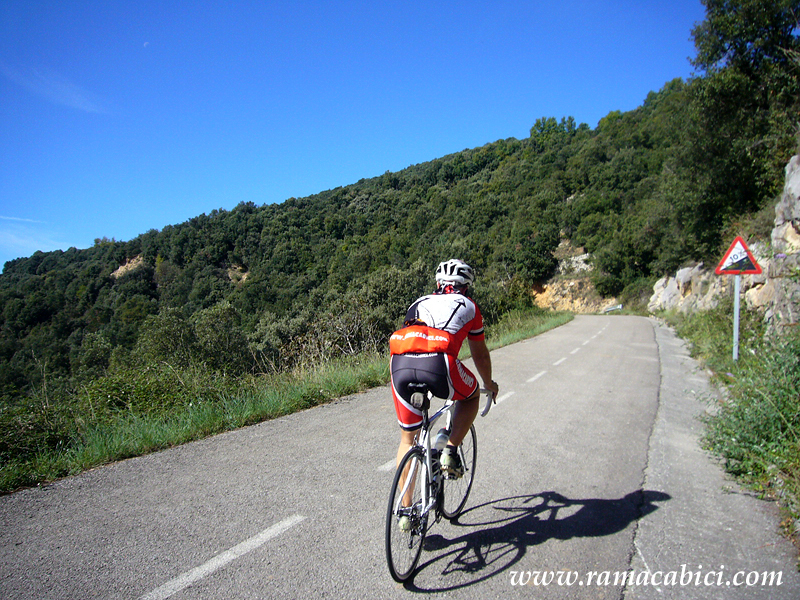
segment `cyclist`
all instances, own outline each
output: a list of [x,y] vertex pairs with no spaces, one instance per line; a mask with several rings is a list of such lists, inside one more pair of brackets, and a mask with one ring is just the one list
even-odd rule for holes
[[412,444],[422,424],[421,410],[412,406],[411,397],[415,390],[414,384],[426,384],[435,397],[456,400],[451,431],[447,445],[440,459],[441,469],[451,477],[463,476],[463,466],[456,450],[468,432],[478,412],[480,391],[476,377],[457,358],[464,339],[468,340],[473,361],[485,387],[496,395],[499,387],[492,379],[491,359],[485,341],[483,320],[477,304],[466,294],[474,281],[474,270],[462,260],[452,259],[439,264],[435,275],[437,288],[434,293],[419,298],[408,309],[403,328],[395,332],[390,339],[390,367],[393,398],[401,430],[401,438],[397,456],[398,465]]

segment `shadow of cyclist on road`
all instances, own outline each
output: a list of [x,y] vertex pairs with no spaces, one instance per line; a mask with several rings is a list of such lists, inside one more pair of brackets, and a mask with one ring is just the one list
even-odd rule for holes
[[[669,501],[670,495],[658,491],[638,490],[618,499],[571,499],[553,491],[533,495],[504,498],[477,506],[465,511],[454,525],[466,529],[465,533],[448,539],[432,530],[427,537],[421,563],[413,580],[406,584],[407,589],[423,592],[438,592],[463,588],[497,575],[511,568],[523,558],[528,547],[535,546],[552,539],[565,540],[578,537],[595,537],[611,535],[626,529],[630,524],[658,509],[657,502]],[[429,586],[424,582],[426,573],[433,575]]]

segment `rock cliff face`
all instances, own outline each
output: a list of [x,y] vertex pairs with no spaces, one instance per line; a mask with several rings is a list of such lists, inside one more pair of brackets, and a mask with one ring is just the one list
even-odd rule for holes
[[800,154],[793,157],[786,168],[786,182],[783,195],[776,207],[776,219],[771,238],[774,255],[769,266],[767,281],[763,289],[756,299],[766,308],[765,317],[773,330],[796,324],[800,321]]
[[[763,270],[762,275],[742,276],[741,287],[748,308],[762,310],[771,333],[800,322],[800,155],[793,157],[787,166],[784,191],[776,207],[776,217],[770,245],[755,243],[750,248]],[[714,274],[714,267],[709,268],[701,264],[678,270],[674,277],[664,277],[656,283],[648,308],[652,312],[671,309],[688,312],[716,307],[722,297],[733,294],[733,277],[727,275],[719,276]]]
[[540,307],[554,310],[578,313],[599,313],[616,305],[616,300],[601,297],[595,289],[587,275],[593,269],[590,260],[590,255],[581,248],[572,247],[567,240],[563,240],[556,251],[554,256],[559,260],[558,271],[558,277],[546,283],[534,287],[534,302]]
[[616,305],[616,300],[601,297],[596,291],[588,278],[580,279],[560,279],[534,288],[534,301],[539,307],[560,311],[566,311],[581,314],[592,314],[602,312]]
[[695,266],[684,268],[678,271],[674,277],[665,277],[656,282],[654,286],[654,293],[648,305],[648,310],[653,313],[662,310],[676,309],[682,312],[691,312],[697,310],[706,310],[717,306],[721,297],[728,293],[728,279],[716,275],[701,263]]

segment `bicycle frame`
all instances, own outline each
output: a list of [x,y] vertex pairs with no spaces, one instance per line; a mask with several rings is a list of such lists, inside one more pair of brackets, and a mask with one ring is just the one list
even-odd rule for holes
[[[449,477],[440,469],[435,469],[434,449],[430,433],[436,430],[435,424],[445,416],[447,430],[452,431],[455,401],[445,399],[443,406],[429,415],[430,403],[433,397],[429,390],[424,390],[425,396],[414,398],[414,404],[422,406],[422,424],[409,450],[399,462],[392,485],[387,512],[385,546],[390,573],[395,580],[402,583],[410,577],[416,567],[428,528],[431,510],[436,523],[443,517],[452,520],[457,519],[466,504],[474,476],[477,442],[474,427],[470,426],[469,439],[459,445],[459,452],[464,471],[461,476]],[[487,401],[481,416],[485,416],[494,401],[493,394],[484,389],[480,391],[487,394]],[[454,492],[455,503],[449,502],[450,492]]]
[[[435,412],[432,416],[428,417],[428,408],[422,411],[423,422],[418,437],[413,446],[422,448],[425,459],[425,469],[420,475],[420,480],[423,509],[419,518],[424,518],[435,507],[437,500],[434,477],[433,460],[431,449],[431,434],[434,425],[444,414],[446,418],[446,429],[451,430],[453,411],[455,407],[455,401],[446,399],[444,405]],[[407,475],[395,509],[395,515],[399,511],[401,501],[408,491],[411,483],[415,481],[415,466]],[[483,388],[481,392],[487,394],[487,401],[480,415],[485,417],[494,402],[494,395]],[[429,403],[434,396],[428,391],[427,395]]]
[[[444,405],[429,418],[427,410],[423,410],[423,423],[414,445],[422,448],[425,459],[425,468],[420,475],[420,480],[423,508],[419,517],[424,518],[436,504],[436,495],[434,494],[433,463],[430,434],[436,421],[446,414],[446,428],[450,430],[453,410],[455,406],[454,400],[446,400]],[[401,493],[398,497],[398,503],[394,511],[399,510],[402,499],[408,491],[410,484],[415,481],[414,466],[407,475]],[[429,401],[432,397],[429,392]]]

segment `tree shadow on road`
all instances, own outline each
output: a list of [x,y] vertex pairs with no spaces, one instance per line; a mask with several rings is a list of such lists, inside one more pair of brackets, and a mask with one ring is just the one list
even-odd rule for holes
[[[571,499],[553,491],[500,499],[470,508],[446,529],[455,533],[450,538],[435,532],[429,532],[421,562],[414,577],[404,586],[409,590],[425,593],[446,591],[467,587],[488,579],[510,569],[524,557],[528,548],[552,539],[565,540],[580,537],[595,537],[612,535],[626,529],[629,525],[658,509],[657,502],[667,501],[672,498],[667,494],[655,491],[638,490],[618,499]],[[436,582],[435,587],[424,584],[422,579]],[[440,570],[433,579],[424,575]]]

